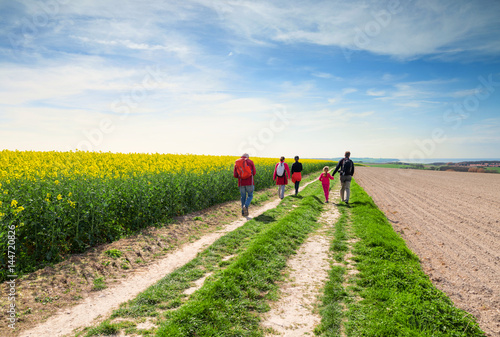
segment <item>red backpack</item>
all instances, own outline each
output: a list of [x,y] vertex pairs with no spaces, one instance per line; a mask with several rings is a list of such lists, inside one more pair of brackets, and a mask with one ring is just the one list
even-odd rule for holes
[[250,166],[248,166],[246,162],[246,158],[241,158],[237,160],[236,159],[235,166],[239,178],[243,179],[247,179],[251,177],[252,176],[252,172]]

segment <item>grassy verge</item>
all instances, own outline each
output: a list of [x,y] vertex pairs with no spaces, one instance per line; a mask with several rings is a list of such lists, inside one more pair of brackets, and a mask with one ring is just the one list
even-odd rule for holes
[[[350,336],[378,336],[383,337],[396,336],[484,336],[473,317],[467,313],[455,307],[449,298],[435,287],[422,270],[418,257],[408,249],[403,239],[395,232],[383,213],[379,210],[368,195],[353,180],[352,189],[351,207],[347,207],[343,204],[339,205],[341,216],[336,224],[335,236],[331,248],[335,260],[329,273],[329,280],[325,286],[320,313],[322,317],[321,323],[315,330],[315,335],[326,336],[340,336],[344,324],[343,335]],[[348,264],[344,259],[346,251],[350,249],[346,239],[351,235],[358,239],[353,248],[354,259],[359,273],[355,276],[346,279],[346,269],[338,263]],[[352,285],[345,287],[346,281]],[[343,313],[343,307],[348,309]]]
[[276,295],[277,287],[275,283],[282,277],[281,272],[285,268],[287,258],[296,251],[309,232],[317,227],[316,219],[322,208],[322,203],[318,197],[321,189],[318,183],[307,187],[302,193],[303,197],[297,207],[252,241],[247,250],[238,256],[237,260],[220,273],[193,295],[192,299],[176,311],[171,312],[158,331],[157,336],[261,336],[262,332],[259,326],[259,312],[263,312],[268,310],[267,300]]
[[[244,225],[220,238],[190,262],[167,276],[140,294],[134,299],[124,304],[118,309],[114,311],[110,318],[96,327],[86,329],[77,335],[93,336],[117,333],[122,330],[126,333],[137,333],[143,335],[153,335],[157,328],[139,329],[136,324],[153,318],[155,325],[164,320],[163,312],[173,310],[182,305],[189,296],[183,292],[190,287],[194,281],[198,280],[209,273],[216,273],[229,265],[236,258],[232,257],[228,262],[227,258],[241,253],[246,250],[256,237],[265,232],[285,217],[288,212],[303,202],[303,198],[310,196],[313,190],[307,188],[299,194],[299,197],[287,197],[275,208],[267,211],[263,214],[246,222]],[[112,322],[116,319],[126,319],[130,321]]]
[[449,298],[435,287],[421,268],[418,257],[408,249],[404,241],[394,230],[384,215],[376,206],[370,197],[353,181],[352,186],[352,206],[349,210],[355,235],[360,239],[353,247],[359,273],[357,277],[357,286],[353,290],[362,300],[348,304],[346,332],[349,336],[485,336],[471,315],[455,307]]

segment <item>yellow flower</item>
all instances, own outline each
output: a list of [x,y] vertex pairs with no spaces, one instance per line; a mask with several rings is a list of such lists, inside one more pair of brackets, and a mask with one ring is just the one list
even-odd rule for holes
[[11,206],[12,208],[17,207],[18,202],[14,199],[13,201],[12,199]]
[[72,196],[72,192],[69,192],[68,197],[71,197]]
[[58,194],[57,198],[58,200],[62,200],[64,198],[60,195],[62,194]]
[[54,182],[57,186],[60,182],[58,180],[55,180]]
[[13,211],[14,215],[16,215],[20,213],[20,212],[24,210],[24,207],[21,206],[19,207]]

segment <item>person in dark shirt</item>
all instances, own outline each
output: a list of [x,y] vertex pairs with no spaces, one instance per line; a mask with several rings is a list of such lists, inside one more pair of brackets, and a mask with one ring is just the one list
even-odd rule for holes
[[291,170],[292,180],[295,184],[295,195],[297,195],[298,194],[299,186],[301,179],[301,171],[303,170],[302,163],[299,162],[299,156],[295,156],[295,163],[293,163]]
[[354,164],[350,158],[350,152],[346,150],[344,159],[339,161],[332,175],[334,176],[338,170],[340,174],[341,187],[340,194],[342,202],[344,202],[349,206],[350,190],[350,185],[352,177],[354,174]]

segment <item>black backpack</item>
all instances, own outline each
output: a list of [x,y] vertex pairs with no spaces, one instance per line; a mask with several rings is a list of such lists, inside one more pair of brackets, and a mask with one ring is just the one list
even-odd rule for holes
[[348,158],[344,158],[342,163],[342,167],[340,172],[342,176],[343,175],[352,175],[353,173],[353,169],[354,165],[352,161]]

